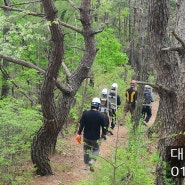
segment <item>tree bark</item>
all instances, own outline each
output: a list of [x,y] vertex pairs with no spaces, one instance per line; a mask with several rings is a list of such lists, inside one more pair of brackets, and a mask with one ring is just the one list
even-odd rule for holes
[[[133,79],[139,81],[148,81],[149,73],[152,72],[151,68],[152,62],[150,53],[150,49],[148,45],[149,40],[149,36],[147,31],[148,23],[148,1],[144,1],[140,0],[138,1],[134,1],[132,5],[130,3],[130,9],[133,10],[133,21],[132,26],[133,24],[131,35],[132,35],[130,48],[129,53],[129,60],[131,65],[132,65],[134,72]],[[138,95],[137,105],[132,117],[133,117],[134,125],[134,129],[137,129],[141,115],[143,100],[143,91],[144,89],[142,85],[137,85],[137,89]]]
[[43,7],[46,15],[47,20],[51,22],[50,28],[52,41],[52,48],[49,60],[49,64],[45,74],[45,77],[41,93],[41,97],[43,116],[43,125],[36,134],[33,140],[31,151],[31,156],[33,163],[37,169],[36,173],[39,175],[48,175],[53,174],[50,164],[49,155],[54,152],[56,143],[57,141],[57,137],[63,126],[66,122],[74,97],[82,82],[87,77],[92,65],[97,51],[94,40],[94,32],[91,25],[90,8],[90,0],[82,0],[80,9],[79,7],[80,15],[80,20],[82,24],[83,29],[80,31],[84,38],[85,47],[85,51],[80,63],[77,69],[73,73],[67,72],[66,75],[67,80],[65,86],[65,90],[62,91],[58,98],[58,102],[55,102],[54,97],[54,89],[56,84],[59,71],[62,61],[64,53],[64,35],[59,25],[55,22],[53,22],[57,20],[57,11],[52,0],[46,1],[42,0]]
[[[160,155],[163,161],[167,162],[166,155],[166,146],[183,146],[185,142],[185,138],[182,133],[185,131],[184,120],[185,122],[185,112],[183,111],[185,103],[185,99],[184,97],[185,93],[184,70],[185,51],[184,49],[180,52],[176,51],[164,50],[163,48],[171,47],[171,45],[180,46],[177,41],[170,43],[168,35],[169,8],[169,0],[150,0],[150,22],[151,40],[152,50],[154,51],[155,63],[155,68],[157,72],[157,83],[167,88],[159,90],[160,102],[158,110],[158,120],[161,124],[161,127],[163,135],[159,142],[159,147]],[[184,28],[184,15],[183,10],[185,6],[185,2],[181,2],[179,6],[182,8],[178,10],[176,27],[175,29],[181,38],[185,38],[185,33]],[[157,174],[156,184],[165,184],[165,179],[162,173],[163,169],[162,165],[159,165],[156,170]],[[183,182],[183,178],[175,178],[177,179],[172,179],[175,184],[181,185]],[[164,89],[171,89],[169,91]]]
[[63,55],[64,51],[64,46],[63,48],[64,40],[64,35],[59,25],[54,22],[57,18],[56,9],[52,0],[49,1],[42,1],[43,6],[46,14],[47,21],[50,21],[51,23],[50,27],[52,44],[52,48],[49,59],[49,64],[46,70],[45,77],[41,92],[41,98],[43,117],[43,125],[34,137],[33,142],[31,149],[31,156],[33,163],[37,169],[36,173],[39,175],[45,175],[52,174],[52,171],[50,165],[48,156],[54,151],[56,143],[58,131],[57,128],[58,121],[56,115],[56,107],[54,99],[54,89],[58,75]]

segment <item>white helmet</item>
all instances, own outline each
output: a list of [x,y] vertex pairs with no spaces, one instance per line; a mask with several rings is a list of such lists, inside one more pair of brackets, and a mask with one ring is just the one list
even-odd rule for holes
[[97,97],[93,98],[93,99],[91,103],[91,106],[98,108],[99,108],[100,103],[100,99]]
[[108,94],[108,90],[106,88],[102,90],[101,94],[103,95],[107,95]]
[[117,90],[118,88],[118,84],[117,83],[113,83],[112,85],[112,89],[113,89]]
[[153,88],[149,85],[145,85],[145,89],[150,89]]

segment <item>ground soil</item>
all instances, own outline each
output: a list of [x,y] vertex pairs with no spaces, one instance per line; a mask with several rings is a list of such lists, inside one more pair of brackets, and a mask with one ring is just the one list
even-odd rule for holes
[[[54,175],[41,177],[35,176],[33,178],[33,185],[73,185],[78,182],[82,179],[85,179],[90,177],[90,173],[93,173],[88,170],[84,170],[83,155],[83,146],[82,144],[78,144],[75,139],[76,135],[74,134],[66,138],[60,138],[58,139],[64,140],[65,146],[64,144],[65,149],[61,149],[61,151],[58,147],[57,152],[54,156],[50,156],[52,168],[54,173]],[[118,126],[117,124],[113,132],[114,135],[108,135],[107,140],[101,142],[101,151],[100,155],[103,156],[107,156],[105,157],[111,156],[110,148],[115,146],[116,140],[117,137],[120,145],[120,142],[123,146],[127,140],[127,130],[125,126]],[[158,96],[153,104],[152,109],[152,117],[148,125],[151,125],[155,120],[156,115],[158,107]]]

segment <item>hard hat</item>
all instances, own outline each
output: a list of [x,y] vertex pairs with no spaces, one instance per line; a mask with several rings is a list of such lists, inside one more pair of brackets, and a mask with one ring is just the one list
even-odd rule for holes
[[132,86],[130,87],[135,87],[136,83],[135,80],[131,80],[130,85]]
[[149,85],[145,85],[145,89],[151,89],[151,86]]
[[100,99],[98,97],[94,97],[96,98],[93,98],[92,102],[100,103]]
[[118,88],[118,84],[117,83],[113,83],[112,85],[112,89],[117,90]]
[[107,95],[108,91],[106,88],[102,90],[101,94],[103,95]]
[[98,108],[100,104],[100,99],[97,97],[93,98],[93,99],[91,103],[91,106]]

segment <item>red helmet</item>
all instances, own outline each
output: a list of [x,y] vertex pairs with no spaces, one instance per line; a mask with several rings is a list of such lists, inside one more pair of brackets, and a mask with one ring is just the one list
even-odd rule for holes
[[131,80],[130,85],[132,86],[130,87],[135,87],[136,83],[136,81],[135,80]]

